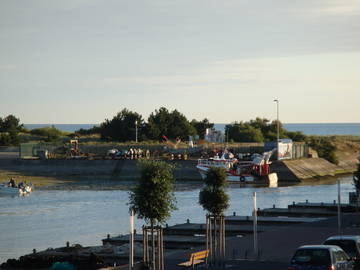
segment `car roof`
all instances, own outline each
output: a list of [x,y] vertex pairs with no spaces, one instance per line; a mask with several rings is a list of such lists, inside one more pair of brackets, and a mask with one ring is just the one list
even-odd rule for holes
[[360,235],[334,235],[336,236],[332,236],[326,239],[325,241],[332,240],[352,240],[360,242]]
[[331,249],[335,248],[338,249],[339,247],[335,245],[305,245],[301,246],[297,249]]

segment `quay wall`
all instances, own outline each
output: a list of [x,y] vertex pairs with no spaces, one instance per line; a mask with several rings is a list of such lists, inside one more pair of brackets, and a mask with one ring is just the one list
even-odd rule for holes
[[[103,178],[123,180],[132,180],[139,177],[139,171],[137,167],[136,160],[46,160],[25,160],[17,158],[0,159],[0,172],[13,171],[24,175],[58,177],[67,176],[93,177],[100,176]],[[333,176],[344,173],[351,173],[356,170],[356,161],[341,162],[340,165],[335,165],[321,158],[304,158],[302,159],[288,160],[272,162],[270,170],[277,173],[280,182],[299,181],[326,176]],[[168,162],[175,165],[174,175],[177,180],[186,180],[201,181],[201,178],[195,167],[198,162],[195,160],[177,160]]]
[[[79,176],[88,177],[95,176],[108,177],[109,179],[130,180],[136,179],[139,175],[139,172],[136,160],[72,160],[50,160],[0,159],[0,171],[13,171],[22,174],[27,175],[56,177],[57,176]],[[178,160],[176,161],[167,161],[170,163],[175,165],[174,175],[177,180],[201,180],[201,178],[195,167],[198,161],[190,160]]]

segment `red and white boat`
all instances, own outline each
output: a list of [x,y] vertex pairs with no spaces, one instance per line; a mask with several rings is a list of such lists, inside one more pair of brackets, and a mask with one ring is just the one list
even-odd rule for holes
[[205,159],[199,159],[196,167],[200,174],[203,180],[204,178],[205,180],[206,174],[210,167],[220,167],[225,169],[227,174],[227,180],[230,182],[253,182],[257,179],[270,173],[269,166],[269,160],[274,150],[269,152],[266,152],[262,155],[258,155],[254,157],[251,161],[240,161],[235,158],[225,158],[224,153],[221,158],[217,157]]

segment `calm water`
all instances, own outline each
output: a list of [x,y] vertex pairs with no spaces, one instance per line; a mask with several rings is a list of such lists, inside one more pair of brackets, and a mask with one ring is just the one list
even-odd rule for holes
[[[284,125],[285,129],[292,131],[300,131],[307,135],[356,135],[360,136],[360,123],[307,123],[299,124],[289,123]],[[69,132],[73,132],[81,128],[86,129],[92,128],[95,124],[24,124],[25,127],[29,129],[39,128],[53,125],[60,130]],[[215,124],[215,128],[219,130],[224,130],[226,124]]]
[[[83,245],[100,245],[102,240],[108,233],[113,234],[127,233],[128,227],[128,191],[124,190],[103,191],[87,190],[35,190],[29,197],[0,197],[0,263],[10,258],[18,257],[31,252],[33,248],[41,250],[51,247],[64,246],[66,241],[73,243],[79,243]],[[258,207],[263,208],[270,207],[274,204],[280,207],[285,207],[294,201],[299,202],[307,200],[317,202],[332,202],[337,199],[337,187],[335,183],[311,186],[297,186],[273,188],[248,188],[230,187],[228,191],[231,199],[231,205],[226,214],[230,214],[234,211],[241,215],[250,215],[252,207],[252,192],[257,191]],[[181,191],[176,192],[178,210],[173,212],[168,224],[184,223],[188,217],[193,222],[204,222],[205,213],[197,203],[199,191],[198,187],[184,185]],[[348,192],[353,190],[351,183],[351,177],[342,177],[342,201],[348,202]],[[137,221],[136,226],[139,231],[142,225],[142,221]]]

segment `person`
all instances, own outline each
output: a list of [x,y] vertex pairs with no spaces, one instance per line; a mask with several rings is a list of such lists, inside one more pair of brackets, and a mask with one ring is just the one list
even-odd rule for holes
[[16,183],[14,179],[12,177],[9,182],[9,186],[12,187],[16,187]]

